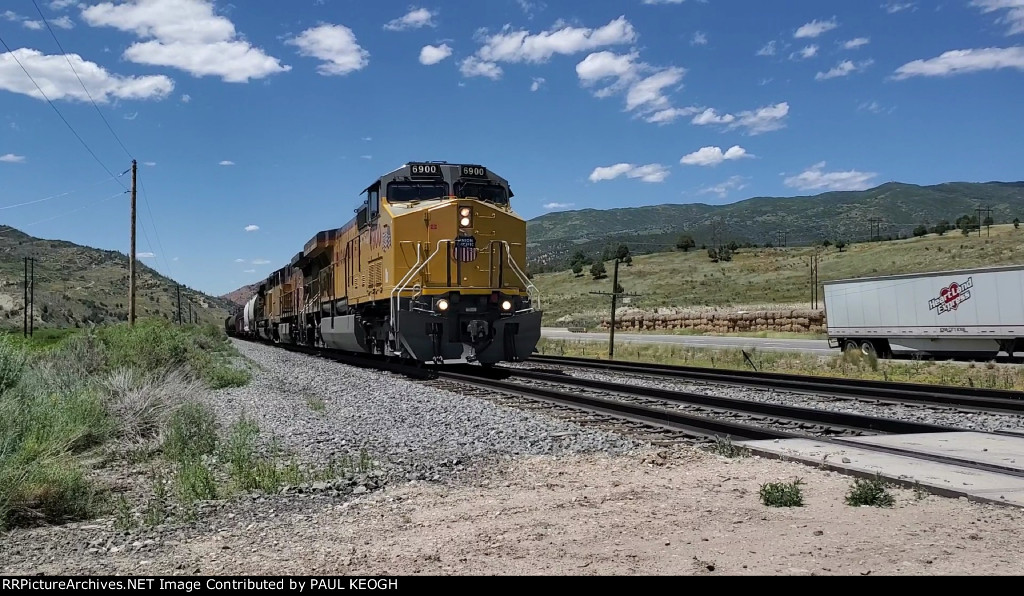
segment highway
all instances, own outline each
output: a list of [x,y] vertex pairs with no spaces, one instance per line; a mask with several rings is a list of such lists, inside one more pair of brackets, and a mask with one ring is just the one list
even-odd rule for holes
[[[759,350],[800,352],[822,354],[838,354],[840,350],[829,350],[827,340],[782,339],[724,336],[703,336],[636,334],[615,332],[616,345],[626,343],[677,345],[704,348],[742,348],[746,349],[755,348]],[[575,333],[563,328],[542,328],[542,338],[608,342],[608,333]]]

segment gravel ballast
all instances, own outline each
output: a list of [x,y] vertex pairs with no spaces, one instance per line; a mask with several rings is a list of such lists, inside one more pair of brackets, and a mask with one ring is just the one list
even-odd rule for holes
[[636,442],[614,434],[586,428],[541,414],[497,405],[483,399],[465,396],[403,378],[399,375],[354,367],[265,345],[235,340],[236,348],[256,365],[252,381],[248,386],[214,392],[209,401],[221,423],[227,425],[244,415],[259,424],[262,436],[273,436],[303,461],[315,465],[358,455],[363,449],[390,478],[441,480],[450,473],[460,474],[473,467],[499,459],[525,455],[567,455],[593,453],[620,454],[638,447]]
[[610,372],[598,372],[583,368],[563,367],[553,367],[549,365],[532,365],[527,362],[516,366],[546,370],[557,369],[578,378],[626,384],[632,386],[703,394],[713,396],[785,405],[799,406],[817,409],[945,426],[982,432],[1017,430],[1024,429],[1024,416],[992,412],[966,411],[952,407],[874,402],[861,399],[847,399],[786,391],[675,380]]

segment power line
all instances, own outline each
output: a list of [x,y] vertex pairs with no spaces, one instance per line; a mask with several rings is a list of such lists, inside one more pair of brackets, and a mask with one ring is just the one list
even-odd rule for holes
[[148,199],[148,196],[144,182],[139,181],[143,196],[143,200],[152,223],[153,223],[154,231],[160,253],[160,257],[163,258],[165,268],[168,274],[173,276],[172,272],[163,249],[158,230],[155,223],[155,219],[153,216]]
[[[36,204],[56,199],[80,192],[83,189],[75,189],[77,190],[68,191],[43,198],[16,204],[0,206],[0,210],[5,210],[25,206]],[[86,187],[96,186],[112,179],[106,177],[103,181],[97,182]]]
[[[11,49],[4,39],[0,36],[0,42],[15,61],[32,82],[41,95],[66,125],[73,134],[98,164],[113,178],[118,178],[99,158],[49,98]],[[122,187],[125,188],[124,184],[117,180]]]
[[130,158],[134,158],[119,137],[113,129],[94,100],[91,94],[77,72],[64,49],[58,39],[48,21],[37,4],[36,0],[31,0],[46,27],[50,33],[68,64],[85,91],[90,101],[105,124],[118,143],[128,156]]

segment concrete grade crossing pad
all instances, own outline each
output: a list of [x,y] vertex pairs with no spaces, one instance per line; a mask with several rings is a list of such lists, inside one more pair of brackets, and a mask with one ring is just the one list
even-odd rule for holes
[[[798,461],[860,476],[878,476],[906,486],[918,484],[924,489],[945,496],[964,496],[971,500],[1024,507],[1024,476],[1015,474],[1024,474],[1024,437],[972,432],[955,432],[873,436],[845,438],[843,444],[807,439],[745,441],[737,443],[760,455]],[[971,468],[967,462],[976,462],[1008,469],[1006,473]],[[927,458],[936,456],[954,458],[958,463],[933,461],[914,457],[915,452]],[[874,447],[899,449],[901,454],[878,451]]]

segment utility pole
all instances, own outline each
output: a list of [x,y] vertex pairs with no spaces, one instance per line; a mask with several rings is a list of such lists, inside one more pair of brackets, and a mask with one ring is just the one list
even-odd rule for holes
[[[983,208],[976,208],[979,230],[979,237],[981,237],[981,229],[987,220],[991,218],[991,212],[993,210],[989,207],[985,207]],[[987,235],[990,236],[990,225],[985,225],[987,231]],[[984,219],[980,216],[983,212],[987,215]]]
[[177,284],[177,320],[179,327],[182,323],[182,316],[181,301],[180,284]]
[[817,308],[818,300],[818,264],[819,256],[817,247],[815,247],[810,263],[811,291],[811,302],[813,310]]
[[193,325],[193,316],[192,305],[191,300],[188,301],[189,313],[189,323]]
[[24,257],[24,301],[23,324],[23,336],[27,338],[28,336],[28,320],[29,298],[29,292],[28,288],[29,284],[28,273],[28,257]]
[[137,162],[133,158],[131,171],[132,175],[131,200],[130,215],[131,219],[129,275],[129,325],[134,326],[136,318],[136,261],[137,257],[136,250],[136,202]]
[[590,292],[591,294],[611,296],[611,315],[609,333],[609,359],[614,358],[614,338],[616,322],[616,312],[617,300],[619,296],[639,296],[639,294],[628,294],[619,291],[618,275],[620,259],[616,258],[614,260],[613,285],[613,290],[611,293],[605,292]]
[[876,239],[880,239],[880,223],[883,221],[879,218],[872,217],[868,219],[870,226],[870,234],[869,241],[875,241]]
[[30,292],[29,297],[30,307],[28,312],[29,330],[29,337],[34,336],[34,318],[33,314],[34,310],[34,258],[30,258]]

